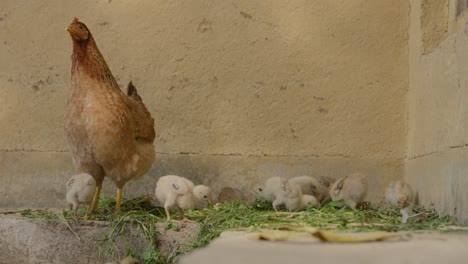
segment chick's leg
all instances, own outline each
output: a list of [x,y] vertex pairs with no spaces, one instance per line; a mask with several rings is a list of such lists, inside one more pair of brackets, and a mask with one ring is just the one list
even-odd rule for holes
[[96,189],[95,194],[93,198],[92,207],[92,211],[98,212],[99,211],[98,204],[100,193],[100,192],[102,188],[102,182],[100,182],[99,184],[98,182]]
[[77,217],[77,212],[79,207],[79,203],[78,202],[74,202],[73,207],[74,217]]
[[186,217],[184,213],[184,210],[182,208],[178,207],[178,209],[181,215],[182,219],[181,221],[184,222],[193,222],[195,221],[190,220],[187,218]]
[[167,221],[170,222],[171,220],[170,211],[169,213],[169,209],[166,205],[165,208],[164,206],[167,217]]
[[93,202],[89,202],[87,205],[87,209],[84,217],[85,220],[89,219],[89,214],[91,213],[92,203]]
[[279,200],[275,199],[272,204],[273,208],[275,212],[278,212],[278,207],[281,203]]
[[348,205],[350,208],[355,209],[356,209],[357,203],[357,202],[351,199],[346,199],[344,200],[346,205]]
[[185,215],[184,212],[184,210],[179,207],[178,206],[178,210],[180,214],[183,221],[188,220]]
[[117,194],[116,205],[115,213],[120,213],[121,207],[122,196],[123,186],[122,188],[118,188],[117,190]]

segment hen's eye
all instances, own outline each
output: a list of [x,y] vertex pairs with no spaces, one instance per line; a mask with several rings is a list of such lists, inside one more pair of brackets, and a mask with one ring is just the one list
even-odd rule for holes
[[204,194],[204,198],[207,198],[206,194],[205,196]]

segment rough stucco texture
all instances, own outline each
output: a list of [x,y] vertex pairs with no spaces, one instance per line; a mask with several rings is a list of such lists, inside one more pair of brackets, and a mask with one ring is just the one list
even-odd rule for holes
[[[404,0],[368,1],[360,0],[350,1],[132,1],[24,1],[2,0],[0,4],[0,90],[5,95],[1,97],[0,157],[7,165],[1,173],[14,180],[20,168],[52,154],[62,162],[53,161],[58,170],[41,163],[36,164],[35,175],[20,175],[27,181],[43,181],[50,175],[60,175],[71,172],[63,130],[63,114],[70,76],[71,41],[63,28],[76,16],[87,23],[121,87],[132,79],[156,120],[158,159],[165,156],[179,161],[178,167],[194,166],[202,174],[198,164],[184,163],[183,153],[211,157],[224,156],[229,167],[229,157],[274,157],[280,163],[296,158],[307,158],[318,164],[321,159],[337,159],[336,165],[330,164],[328,169],[336,173],[349,173],[339,167],[353,159],[360,163],[372,164],[376,176],[402,176],[394,170],[404,155],[406,123],[405,95],[407,91],[408,73],[407,50],[408,4]],[[27,151],[26,159],[10,163],[12,158],[20,156]],[[242,168],[252,174],[258,166],[241,163],[251,168]],[[221,168],[217,177],[222,178],[228,168]],[[271,169],[269,176],[276,171]]]
[[[422,13],[421,18],[423,49],[424,54],[432,52],[442,41],[446,39],[448,35],[449,0],[422,0],[421,3],[421,7]],[[460,2],[460,0],[455,0]]]
[[[408,149],[406,167],[406,178],[415,188],[418,193],[420,203],[426,206],[434,206],[443,213],[455,214],[461,223],[468,223],[468,159],[468,89],[468,38],[467,15],[451,19],[452,23],[463,25],[455,31],[431,53],[421,57],[421,37],[424,26],[419,21],[424,10],[412,9],[411,13],[410,46],[410,77]],[[417,6],[417,0],[411,6]]]

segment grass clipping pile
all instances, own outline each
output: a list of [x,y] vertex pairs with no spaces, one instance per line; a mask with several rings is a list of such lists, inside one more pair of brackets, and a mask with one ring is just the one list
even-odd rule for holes
[[[254,239],[265,240],[294,240],[296,236],[311,235],[328,242],[355,242],[376,241],[394,237],[396,231],[433,230],[447,230],[454,221],[453,217],[447,215],[441,216],[434,210],[427,210],[419,206],[413,206],[412,214],[407,223],[401,223],[400,209],[390,207],[378,209],[372,209],[356,210],[344,207],[342,201],[331,202],[321,208],[309,207],[306,211],[296,212],[274,212],[270,202],[259,197],[251,206],[239,201],[233,204],[225,203],[215,207],[211,206],[203,210],[189,210],[186,214],[188,218],[199,223],[200,227],[195,239],[189,246],[182,251],[175,251],[168,255],[163,255],[158,250],[156,242],[161,233],[156,227],[156,223],[165,223],[165,229],[172,229],[177,231],[183,224],[179,223],[166,222],[163,208],[154,206],[149,197],[139,197],[125,202],[122,206],[122,212],[118,215],[114,215],[115,200],[111,198],[101,198],[100,203],[101,213],[93,213],[89,221],[108,221],[110,227],[106,238],[96,242],[102,252],[112,257],[116,255],[115,237],[121,236],[126,225],[137,225],[140,233],[148,242],[148,248],[142,253],[136,254],[130,249],[126,249],[125,254],[143,260],[147,263],[173,263],[181,253],[204,246],[217,237],[224,231],[231,230],[240,230],[250,232],[258,232]],[[70,212],[64,210],[63,215],[54,214],[45,210],[39,211],[24,211],[22,216],[34,218],[59,218],[68,225],[68,221],[77,221]],[[80,208],[79,215],[84,215],[85,208]],[[175,219],[181,217],[175,212]],[[363,236],[367,232],[372,232]]]

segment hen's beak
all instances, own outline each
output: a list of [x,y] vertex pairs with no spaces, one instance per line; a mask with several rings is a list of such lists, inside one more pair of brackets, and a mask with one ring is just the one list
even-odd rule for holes
[[74,33],[74,31],[72,27],[70,26],[68,26],[64,29],[70,33]]

